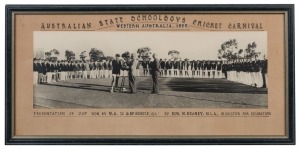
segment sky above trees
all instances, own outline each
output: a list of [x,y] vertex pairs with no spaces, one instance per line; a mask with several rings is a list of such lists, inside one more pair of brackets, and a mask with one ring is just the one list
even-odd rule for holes
[[60,53],[57,59],[65,59],[65,50],[72,50],[75,54],[76,59],[80,59],[79,57],[82,51],[90,52],[91,48],[96,48],[103,51],[105,56],[113,56],[118,53],[121,54],[127,51],[136,53],[139,48],[145,47],[149,47],[152,53],[157,53],[159,58],[171,58],[167,51],[174,50],[179,51],[181,59],[187,58],[191,60],[195,59],[206,60],[218,60],[218,49],[220,49],[222,43],[231,39],[236,39],[238,43],[238,49],[246,49],[248,44],[255,42],[257,45],[256,51],[261,53],[267,57],[267,32],[263,31],[233,32],[134,32],[130,31],[118,32],[100,32],[96,31],[86,32],[68,32],[48,31],[46,32],[38,31],[34,33],[34,51],[42,49],[46,52],[56,48]]

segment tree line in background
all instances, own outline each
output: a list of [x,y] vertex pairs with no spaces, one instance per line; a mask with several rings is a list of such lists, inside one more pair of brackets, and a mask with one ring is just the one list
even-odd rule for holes
[[[140,48],[137,50],[138,58],[140,58],[144,60],[148,60],[151,59],[152,53],[150,48],[148,47],[143,47],[141,48]],[[176,50],[170,50],[168,53],[168,54],[171,58],[173,60],[178,60],[179,58],[179,56],[180,52]],[[122,56],[124,58],[126,58],[130,56],[130,53],[127,51],[123,53]]]
[[[232,60],[247,59],[258,58],[256,57],[260,56],[261,52],[256,52],[257,45],[256,42],[249,43],[245,49],[239,49],[237,40],[235,39],[231,39],[221,44],[221,48],[218,51],[218,59],[225,60]],[[265,55],[264,56],[265,58]]]
[[[88,56],[89,56],[90,59],[88,59],[92,61],[105,60],[110,60],[114,58],[115,57],[109,56],[105,56],[102,50],[100,50],[96,48],[91,48],[90,52],[84,51],[81,52],[79,56],[80,60],[85,61]],[[45,59],[52,61],[56,61],[57,60],[60,53],[57,49],[54,49],[48,52],[45,52]],[[66,51],[65,49],[65,59],[68,61],[76,61],[75,54],[72,50],[67,49]]]
[[[105,60],[111,60],[115,57],[111,56],[105,56],[103,51],[96,48],[90,48],[92,49],[88,52],[86,51],[82,51],[79,56],[80,60],[85,61],[88,56],[89,56],[90,59],[88,59],[92,61]],[[148,47],[141,47],[143,48],[138,48],[137,53],[139,58],[144,59],[142,60],[147,60],[151,59],[152,53],[150,48]],[[56,61],[60,53],[57,49],[54,49],[48,52],[45,52],[45,59],[53,61]],[[72,50],[67,49],[66,51],[65,49],[65,57],[67,61],[76,61],[75,54]],[[176,60],[179,59],[179,54],[181,53],[176,50],[170,50],[168,53],[172,60]],[[121,55],[124,58],[129,58],[130,56],[130,52],[126,51]]]
[[[219,49],[218,50],[218,59],[223,60],[229,60],[250,59],[255,58],[259,56],[260,56],[261,52],[256,52],[257,45],[255,42],[249,43],[245,49],[239,49],[237,40],[235,39],[231,39],[221,44],[221,48]],[[79,56],[80,60],[85,61],[88,56],[89,56],[89,60],[93,61],[104,60],[111,60],[115,57],[111,56],[105,56],[103,51],[96,48],[90,48],[92,49],[88,52],[86,51],[82,51]],[[144,60],[150,60],[151,58],[152,53],[150,48],[148,47],[142,47],[137,50],[138,57]],[[48,52],[45,52],[45,57],[47,60],[56,61],[58,56],[60,55],[60,52],[56,49],[54,49]],[[170,50],[169,49],[168,54],[169,55],[171,60],[177,60],[181,59],[180,54],[180,52],[176,50]],[[75,53],[71,50],[67,49],[65,52],[65,57],[67,61],[74,61],[76,60],[75,55]],[[126,51],[121,55],[124,59],[130,57],[130,52]]]

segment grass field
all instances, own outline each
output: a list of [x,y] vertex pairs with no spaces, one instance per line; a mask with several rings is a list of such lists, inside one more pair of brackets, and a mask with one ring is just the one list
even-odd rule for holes
[[[137,77],[137,84],[138,94],[130,94],[126,92],[122,92],[110,93],[111,78],[101,79],[81,79],[71,80],[50,84],[34,85],[34,108],[62,108],[66,109],[71,108],[268,108],[267,89],[257,88],[230,81],[223,79],[210,79],[188,78],[159,78],[159,84],[160,94],[151,94],[152,85],[152,81],[150,77]],[[126,78],[126,84],[128,84],[128,79]]]

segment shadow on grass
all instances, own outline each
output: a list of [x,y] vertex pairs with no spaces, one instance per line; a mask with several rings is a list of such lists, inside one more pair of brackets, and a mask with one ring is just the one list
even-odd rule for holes
[[44,84],[42,85],[53,86],[61,87],[72,88],[77,89],[92,90],[97,91],[110,92],[110,88],[104,89],[95,88],[91,88],[91,86],[83,85],[85,86],[71,86],[59,84]]
[[[262,94],[268,94],[268,90],[265,88],[258,88],[251,86],[222,79],[208,79],[188,78],[159,78],[159,91],[165,91],[188,92],[199,92],[222,93],[231,93]],[[88,83],[68,83],[68,85],[64,85],[62,81],[60,84],[45,84],[45,85],[71,88],[91,90],[101,91],[108,92],[110,91],[110,85],[103,85],[99,83],[98,84]],[[142,80],[137,79],[137,90],[143,90],[151,92],[152,88],[152,78],[146,78]],[[126,84],[125,87],[128,88],[128,84]],[[99,88],[95,88],[93,87],[101,87]]]
[[[159,80],[159,90],[162,91],[167,91],[188,92],[202,92],[223,93],[237,93],[258,94],[267,94],[268,92],[266,88],[257,88],[253,86],[246,85],[239,83],[234,82],[223,79],[208,79],[186,78],[183,79],[179,78],[172,78],[165,81],[164,82],[163,78]],[[138,85],[138,89],[143,90],[149,89],[150,91],[152,86],[147,85],[148,83],[152,84],[151,80],[147,80],[147,82],[140,82]]]
[[195,100],[205,101],[219,103],[231,104],[236,105],[252,106],[255,107],[266,108],[269,106],[265,105],[259,105],[248,103],[230,102],[232,101],[223,101],[213,100],[201,98],[191,97],[179,95],[172,95],[160,93],[158,95],[168,96],[180,98],[183,98]]

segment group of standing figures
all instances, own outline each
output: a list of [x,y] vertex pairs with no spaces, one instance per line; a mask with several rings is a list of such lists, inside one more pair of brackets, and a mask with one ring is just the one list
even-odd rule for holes
[[[267,59],[261,60],[242,59],[233,61],[202,61],[198,60],[188,61],[187,59],[183,61],[181,60],[177,61],[177,60],[172,61],[166,59],[162,60],[161,58],[159,62],[160,66],[159,71],[161,77],[188,78],[217,78],[221,79],[221,78],[257,87],[266,88],[268,83],[267,82]],[[143,61],[142,63],[144,76],[148,76],[149,69],[151,65],[151,61]]]
[[[33,78],[33,84],[50,84],[56,82],[75,79],[93,79],[108,78],[112,78],[112,83],[111,92],[117,91],[119,78],[122,77],[121,86],[124,86],[125,78],[128,77],[130,89],[130,93],[136,93],[136,78],[134,77],[139,77],[139,71],[140,63],[136,56],[136,54],[132,54],[124,59],[120,59],[120,55],[116,53],[114,60],[110,60],[106,61],[107,60],[92,62],[94,61],[77,61],[73,62],[61,60],[62,61],[53,61],[38,59],[34,59],[33,68],[34,75]],[[154,53],[153,57],[157,64],[158,65],[152,67],[153,80],[154,84],[152,93],[158,93],[157,85],[157,81],[159,74],[159,63]]]
[[183,78],[207,78],[226,79],[237,82],[256,87],[266,88],[268,83],[267,70],[267,60],[249,60],[227,61],[202,61],[198,60],[188,61],[186,58],[184,61],[180,60],[158,60],[156,54],[152,55],[153,59],[152,61],[148,60],[139,60],[134,53],[123,59],[120,59],[120,55],[116,54],[114,59],[106,61],[107,60],[92,62],[94,61],[80,61],[70,62],[62,60],[63,61],[51,61],[38,59],[34,59],[33,69],[34,73],[34,84],[52,83],[55,82],[81,78],[85,79],[89,79],[112,78],[112,82],[110,92],[116,92],[118,87],[120,77],[122,78],[121,83],[122,90],[123,88],[126,77],[129,81],[130,93],[136,94],[136,77],[140,76],[139,67],[142,66],[144,76],[152,75],[153,84],[152,93],[158,93],[158,77]]
[[34,75],[34,79],[33,84],[51,83],[68,80],[73,79],[82,78],[87,79],[87,78],[91,79],[102,78],[111,78],[112,76],[112,61],[98,61],[94,62],[86,61],[78,61],[72,62],[63,60],[59,61],[54,61],[38,59],[34,59],[33,67]]
[[[111,92],[117,92],[118,84],[119,77],[120,77],[122,73],[121,72],[125,73],[128,72],[128,76],[130,91],[131,94],[135,94],[137,93],[136,82],[136,78],[139,74],[138,69],[139,71],[139,63],[140,63],[136,56],[137,55],[133,53],[128,57],[123,59],[126,60],[122,63],[119,58],[121,56],[118,54],[116,54],[115,60],[112,61],[112,68],[113,66],[112,73],[113,78],[112,81]],[[160,68],[159,70],[160,65],[158,60],[156,54],[152,54],[153,60],[150,64],[148,68],[152,77],[153,85],[151,94],[157,94],[159,93],[158,86],[158,79],[160,72],[159,74]],[[124,80],[126,75],[123,75],[122,80],[121,87],[122,89],[124,84]]]

